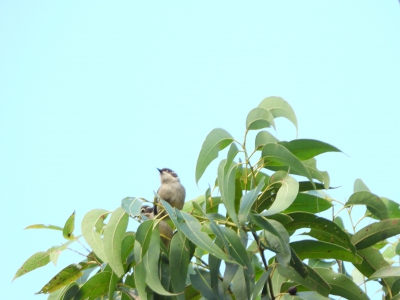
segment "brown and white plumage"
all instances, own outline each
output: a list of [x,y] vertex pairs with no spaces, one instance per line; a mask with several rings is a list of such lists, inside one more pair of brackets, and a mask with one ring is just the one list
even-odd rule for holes
[[[158,190],[157,193],[160,198],[168,202],[172,207],[176,207],[180,210],[182,210],[184,203],[186,194],[185,189],[181,183],[179,178],[177,174],[172,170],[168,168],[164,168],[162,169],[158,169],[160,176],[161,185]],[[157,215],[159,211],[158,210],[157,205],[154,205],[154,214]]]

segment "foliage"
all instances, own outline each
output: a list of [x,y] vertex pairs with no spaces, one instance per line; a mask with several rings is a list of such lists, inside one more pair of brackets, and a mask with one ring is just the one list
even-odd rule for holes
[[[400,212],[398,203],[371,193],[361,180],[356,180],[353,193],[339,211],[347,211],[352,225],[352,209],[359,205],[368,208],[362,219],[370,219],[368,225],[356,231],[356,226],[352,226],[353,234],[346,230],[340,217],[323,217],[325,211],[333,210],[333,202],[337,202],[322,191],[330,188],[328,172],[318,170],[316,156],[328,152],[341,152],[336,147],[320,141],[309,139],[297,139],[290,141],[278,141],[266,128],[275,128],[275,119],[281,117],[288,119],[297,128],[297,120],[293,110],[287,102],[277,97],[268,97],[248,114],[243,143],[239,142],[225,130],[218,128],[211,131],[204,142],[197,161],[195,176],[197,183],[211,163],[227,146],[226,157],[219,162],[215,185],[197,198],[186,202],[182,211],[172,207],[166,201],[161,201],[168,214],[168,222],[176,231],[167,247],[160,241],[159,219],[148,220],[139,213],[145,198],[123,198],[121,206],[112,212],[96,208],[85,215],[81,223],[82,236],[74,234],[75,213],[67,220],[64,227],[38,224],[27,228],[42,228],[62,231],[67,243],[33,254],[15,274],[14,279],[51,262],[56,262],[59,255],[82,237],[92,249],[82,261],[69,265],[51,279],[38,293],[50,294],[48,299],[261,299],[326,299],[335,295],[348,299],[370,299],[366,293],[366,288],[372,280],[379,282],[384,299],[400,299],[400,267],[395,265],[400,253],[399,243],[394,237],[400,233]],[[248,151],[248,133],[256,130],[253,152]],[[361,288],[345,270],[351,266],[355,268],[354,277],[361,277]],[[127,231],[129,221],[136,224],[137,232]],[[296,236],[294,232],[305,229],[309,230]]]

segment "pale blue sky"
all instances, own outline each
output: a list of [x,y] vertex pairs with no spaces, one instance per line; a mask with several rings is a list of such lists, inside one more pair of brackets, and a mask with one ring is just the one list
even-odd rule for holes
[[[37,223],[62,225],[72,212],[76,210],[78,233],[82,216],[92,208],[116,209],[125,196],[151,197],[160,184],[156,168],[169,167],[177,172],[186,188],[188,201],[202,194],[215,177],[216,170],[207,171],[197,187],[194,178],[196,160],[205,137],[214,127],[223,127],[241,141],[247,113],[269,95],[281,96],[291,104],[299,120],[299,137],[317,139],[333,144],[348,154],[326,154],[319,159],[321,169],[330,172],[332,186],[342,186],[330,194],[343,201],[351,195],[354,180],[361,177],[374,193],[398,201],[399,138],[400,64],[400,6],[397,0],[354,1],[254,1],[250,3],[227,1],[141,1],[115,1],[107,3],[96,1],[0,1],[0,121],[1,149],[0,197],[2,249],[1,254],[3,299],[44,299],[48,297],[33,295],[54,275],[68,264],[81,258],[75,254],[61,255],[57,267],[50,265],[10,282],[15,272],[29,256],[65,241],[59,233],[44,230],[23,231],[24,227]],[[278,122],[278,139],[295,139],[295,128],[285,120]]]

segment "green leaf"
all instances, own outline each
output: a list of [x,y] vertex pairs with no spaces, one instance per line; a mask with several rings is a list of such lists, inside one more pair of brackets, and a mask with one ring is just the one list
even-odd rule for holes
[[[289,232],[289,233],[301,228],[310,228],[311,230],[310,234],[315,230],[319,230],[319,233],[323,234],[317,237],[323,241],[335,243],[344,247],[355,253],[355,248],[350,239],[349,235],[334,222],[317,216],[313,214],[301,212],[297,212],[288,214],[294,221],[284,226]],[[314,235],[311,236],[315,237]]]
[[[380,197],[382,201],[386,206],[388,211],[389,217],[391,219],[400,218],[400,210],[399,203],[384,197]],[[373,214],[372,216],[370,212],[367,208],[366,215],[374,218],[377,219]]]
[[199,291],[204,298],[210,300],[219,300],[220,298],[219,294],[215,294],[212,288],[211,287],[211,282],[210,273],[202,269],[196,268],[194,268],[195,274],[190,274],[190,280],[194,288]]
[[307,177],[312,183],[312,177],[310,173],[304,164],[286,148],[278,144],[268,143],[263,147],[262,152],[262,158],[264,161],[264,166],[267,168],[277,166],[282,166],[290,168],[290,172],[296,172],[294,173]]
[[259,278],[256,283],[254,287],[253,294],[253,298],[251,299],[255,299],[261,292],[265,285],[272,270],[272,268],[269,268],[267,272],[263,270],[261,270],[262,272],[261,276]]
[[352,236],[351,241],[357,249],[362,249],[366,248],[395,235],[400,234],[400,219],[388,219],[368,225],[361,229]]
[[14,277],[13,280],[33,270],[46,265],[50,262],[50,252],[51,248],[49,250],[45,252],[41,251],[34,254],[24,262],[22,266],[19,268]]
[[291,295],[286,294],[279,300],[297,300],[295,299],[302,300],[330,300],[331,298],[323,296],[314,291],[305,291],[301,292],[297,292],[295,296],[291,296]]
[[254,189],[248,192],[242,197],[240,205],[239,214],[239,221],[242,226],[245,226],[246,221],[247,223],[248,215],[253,205],[259,195],[261,191],[264,186],[264,178],[262,178],[257,187]]
[[245,273],[248,278],[254,283],[254,268],[252,263],[238,235],[231,229],[227,227],[222,227],[220,228],[224,235],[228,244],[228,251],[231,256],[235,259],[235,261],[245,268]]
[[357,284],[353,282],[350,278],[342,274],[336,273],[329,269],[323,268],[314,268],[322,277],[332,288],[330,293],[334,295],[340,296],[346,299],[357,300],[369,300],[369,297],[359,288]]
[[331,145],[317,140],[307,139],[298,139],[287,142],[283,141],[278,143],[286,148],[299,159],[303,161],[303,160],[307,160],[312,158],[323,153],[330,152],[342,152],[339,149]]
[[43,294],[51,293],[75,281],[83,275],[83,270],[92,268],[98,265],[93,262],[81,262],[78,264],[72,264],[68,266],[62,270],[51,279],[37,294]]
[[202,146],[196,165],[196,182],[197,184],[209,164],[216,158],[218,157],[218,153],[232,143],[234,139],[228,132],[220,128],[216,128],[211,131],[207,136]]
[[151,289],[155,292],[160,295],[165,295],[169,296],[176,295],[165,290],[161,283],[158,273],[158,265],[160,254],[160,238],[159,227],[157,226],[153,228],[150,243],[149,248],[146,254],[143,259],[144,266],[146,271],[146,282]]
[[75,215],[75,210],[70,217],[69,217],[64,226],[63,231],[63,237],[66,239],[70,240],[74,240],[75,238],[73,234],[74,229]]
[[51,293],[47,299],[48,300],[70,300],[74,298],[74,297],[77,293],[79,289],[79,285],[75,282],[71,282],[71,283],[64,287]]
[[109,221],[104,230],[104,251],[107,257],[109,263],[111,267],[118,277],[121,277],[125,272],[123,265],[121,254],[122,241],[128,224],[129,219],[129,215],[119,206],[112,214]]
[[286,209],[285,209],[284,213],[301,212],[307,212],[315,214],[316,213],[324,211],[332,207],[332,204],[330,200],[319,197],[315,195],[303,193],[298,193],[293,203]]
[[75,300],[82,300],[91,297],[97,297],[108,294],[107,293],[109,288],[109,282],[111,278],[112,274],[111,272],[106,272],[104,271],[96,274],[92,277],[85,283],[82,286],[76,295],[74,299]]
[[58,226],[52,225],[37,224],[33,224],[35,225],[31,225],[25,228],[25,230],[28,229],[47,229],[58,230],[62,231],[64,229]]
[[121,207],[123,208],[125,212],[132,216],[139,216],[143,202],[139,197],[127,197],[121,200]]
[[400,277],[400,267],[398,266],[386,266],[381,268],[372,274],[369,278],[370,280],[372,279],[376,279],[392,277]]
[[266,231],[265,237],[267,240],[269,245],[278,252],[277,257],[278,261],[283,265],[288,265],[290,261],[291,257],[291,253],[289,245],[289,236],[285,228],[279,222],[272,220],[268,220],[260,216],[255,215],[251,213],[251,221],[261,227]]
[[90,211],[86,214],[82,220],[81,227],[82,233],[84,238],[89,245],[93,251],[103,262],[107,263],[108,259],[104,251],[104,247],[102,238],[103,232],[104,221],[110,212],[102,209],[95,209]]
[[[138,241],[140,240],[138,238],[139,234],[139,229],[141,228],[138,228],[137,237],[135,241],[134,251],[135,253],[136,260],[136,264],[134,267],[134,279],[135,283],[140,299],[147,299],[146,284],[146,271],[142,257],[143,251],[142,243]],[[153,222],[150,220],[143,223],[142,224],[142,225],[147,222]]]
[[[190,252],[190,244],[189,240],[185,237],[181,238],[180,234],[175,234],[172,239],[170,246],[169,258],[171,271],[171,284],[172,288],[175,293],[180,293],[185,290],[187,273],[188,273],[188,266],[190,262],[191,257]],[[185,300],[185,294],[175,296],[179,300]],[[174,267],[176,266],[181,266],[178,268]]]
[[362,191],[365,191],[370,192],[370,190],[369,189],[361,179],[356,179],[354,183],[354,193]]
[[240,266],[235,275],[232,281],[233,284],[232,289],[233,287],[233,292],[236,298],[239,299],[251,299],[252,290],[250,290],[249,286],[246,284],[249,279],[249,278],[246,274],[245,276],[244,267]]
[[309,259],[308,265],[311,267],[328,268],[330,268],[337,263],[335,260],[331,261],[327,261],[319,259]]
[[345,207],[351,206],[354,205],[366,205],[369,211],[376,216],[379,220],[387,219],[389,218],[389,214],[386,206],[382,200],[381,198],[376,195],[366,191],[360,191],[352,194],[347,202],[346,201]]
[[[381,268],[389,265],[389,264],[378,250],[370,247],[356,251],[363,259],[362,263],[354,265],[364,276],[369,278],[372,274]],[[383,285],[388,287],[392,286],[394,280],[391,278],[382,278]]]
[[354,255],[351,251],[338,245],[320,241],[310,240],[305,240],[301,241],[296,241],[289,244],[301,259],[311,258],[322,259],[335,259],[347,261],[357,264],[362,262],[362,258],[358,255]]
[[218,179],[219,187],[221,194],[221,199],[225,206],[232,221],[239,227],[239,224],[235,207],[235,181],[237,165],[233,162],[229,164],[229,161],[224,159],[220,163],[218,169]]
[[124,237],[122,241],[121,252],[122,263],[126,264],[128,259],[132,253],[134,247],[135,237],[135,233],[133,232],[127,232]]
[[293,248],[289,246],[290,247],[291,255],[290,265],[302,278],[306,278],[309,274],[308,268],[310,267],[303,263],[303,262],[293,249]]
[[203,299],[200,292],[197,290],[190,284],[191,285],[186,286],[185,291],[185,295],[184,293],[185,299],[195,300],[198,300]]
[[268,210],[259,215],[266,216],[270,216],[281,212],[286,209],[292,204],[296,197],[298,193],[299,189],[299,185],[297,181],[292,177],[287,174],[284,179],[280,181],[282,185],[278,191],[275,200]]
[[[215,294],[219,294],[219,286],[220,284],[218,282],[220,274],[219,269],[220,271],[221,263],[221,259],[214,257],[216,256],[208,255],[208,268],[210,275],[210,281],[211,287],[213,291]],[[222,248],[224,242],[220,239],[218,237],[215,241],[215,243],[218,247]]]
[[38,252],[33,255],[24,262],[22,266],[18,269],[13,279],[14,280],[19,277],[31,271],[48,264],[51,261],[56,265],[58,257],[61,251],[64,251],[69,245],[76,240],[73,240],[59,246],[54,246],[50,248],[45,252]]
[[246,120],[246,126],[247,130],[256,130],[269,127],[271,126],[275,128],[274,118],[270,111],[267,110],[263,108],[258,107],[253,109],[249,112],[249,113]]
[[164,206],[175,226],[191,241],[196,245],[201,248],[213,255],[219,258],[228,262],[237,263],[229,259],[227,255],[219,248],[215,245],[210,237],[206,233],[202,231],[202,226],[197,219],[189,214],[176,209],[171,207],[168,202],[161,200]]
[[278,141],[270,132],[266,131],[261,131],[257,133],[255,140],[255,149],[258,150],[259,150],[264,146],[269,143],[277,143]]
[[62,251],[63,251],[71,244],[77,240],[80,236],[79,234],[74,240],[70,240],[64,244],[63,244],[60,246],[54,246],[49,249],[48,250],[48,251],[50,255],[50,259],[53,263],[55,266],[57,263],[58,258]]
[[[315,189],[313,186],[311,182],[307,181],[300,181],[299,184],[299,192],[305,192],[317,190],[321,190],[326,189],[324,185],[320,183],[315,183]],[[335,188],[328,187],[328,188],[333,189]]]
[[274,117],[274,118],[283,117],[287,119],[293,123],[295,125],[296,129],[296,134],[298,130],[297,118],[292,108],[287,101],[286,102],[283,98],[272,96],[274,97],[268,97],[263,100],[262,101],[258,106],[259,107],[269,110]]
[[302,278],[291,266],[285,267],[277,263],[277,270],[281,275],[310,289],[316,291],[320,294],[324,296],[328,296],[331,290],[330,286],[318,273],[311,268],[306,265],[308,273],[308,275],[306,278]]

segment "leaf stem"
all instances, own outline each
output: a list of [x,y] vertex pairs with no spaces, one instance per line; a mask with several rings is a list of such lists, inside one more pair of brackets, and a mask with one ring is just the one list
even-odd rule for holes
[[[264,265],[266,272],[268,272],[268,264],[265,257],[264,253],[264,249],[261,244],[260,239],[254,230],[251,230],[253,236],[256,242],[259,249],[260,255]],[[270,293],[271,299],[274,300],[275,298],[273,291],[272,281],[270,276],[268,276],[267,282],[265,285],[263,290],[265,289],[269,289]],[[267,284],[268,282],[268,286],[267,288]]]

